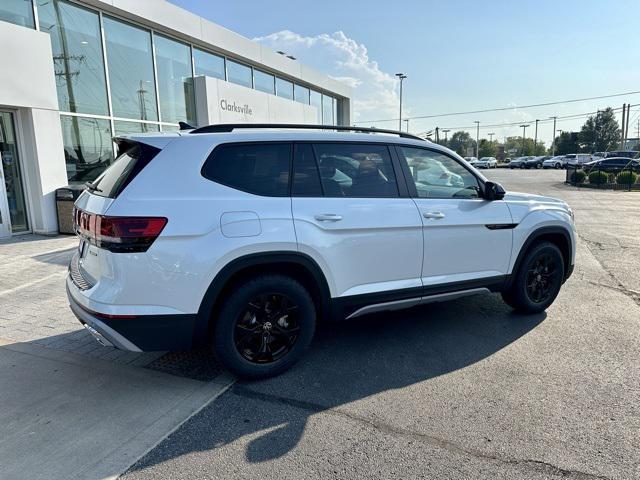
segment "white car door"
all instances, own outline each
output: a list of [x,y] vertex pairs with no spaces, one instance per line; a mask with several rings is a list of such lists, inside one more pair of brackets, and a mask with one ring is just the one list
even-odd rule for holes
[[[424,230],[424,248],[422,278],[426,293],[437,291],[442,284],[452,284],[456,287],[499,283],[508,272],[512,246],[512,218],[508,207],[503,200],[488,201],[479,197],[479,179],[454,158],[434,150],[426,148],[397,146],[397,151],[410,183],[409,188],[416,187],[412,194],[421,214]],[[437,162],[463,180],[463,185],[434,185],[422,181],[418,171],[433,162]]]
[[423,250],[422,222],[415,204],[409,196],[404,183],[395,181],[397,177],[403,178],[401,172],[394,170],[391,152],[386,144],[346,143],[299,143],[295,145],[292,193],[292,210],[299,251],[312,257],[324,271],[333,298],[366,295],[371,302],[393,300],[400,298],[418,298],[421,294],[421,270]]

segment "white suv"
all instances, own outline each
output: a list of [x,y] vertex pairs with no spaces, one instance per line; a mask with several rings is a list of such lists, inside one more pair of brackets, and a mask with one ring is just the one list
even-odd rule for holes
[[[329,131],[326,127],[268,128],[262,126],[219,125],[169,134],[143,134],[118,138],[119,157],[76,201],[75,220],[80,246],[70,265],[67,286],[71,309],[101,343],[132,351],[177,350],[209,345],[229,370],[243,377],[265,377],[284,371],[300,358],[311,342],[317,321],[349,319],[372,312],[392,310],[481,293],[500,292],[507,303],[521,312],[540,312],[549,306],[574,268],[575,234],[571,210],[565,202],[545,197],[505,192],[499,184],[488,181],[453,151],[407,134],[346,127],[330,127],[351,132]],[[435,182],[424,170],[440,172]]]

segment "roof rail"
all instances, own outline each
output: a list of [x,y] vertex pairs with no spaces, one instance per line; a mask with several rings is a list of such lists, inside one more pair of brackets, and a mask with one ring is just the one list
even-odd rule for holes
[[243,124],[216,124],[197,128],[189,132],[190,134],[211,133],[226,133],[234,131],[236,129],[293,129],[316,130],[351,131],[365,133],[374,133],[393,134],[405,138],[426,141],[426,139],[404,132],[392,130],[362,127],[350,126],[323,125],[305,124],[288,124],[254,123],[247,123]]

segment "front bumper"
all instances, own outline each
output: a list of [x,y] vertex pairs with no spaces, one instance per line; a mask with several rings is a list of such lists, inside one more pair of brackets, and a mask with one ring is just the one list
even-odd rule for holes
[[202,343],[206,339],[194,339],[197,322],[197,314],[145,315],[132,316],[128,318],[112,318],[115,316],[92,311],[80,304],[74,297],[70,289],[77,288],[69,279],[66,288],[71,310],[79,320],[98,342],[106,346],[112,346],[119,349],[136,352],[153,351],[188,350]]

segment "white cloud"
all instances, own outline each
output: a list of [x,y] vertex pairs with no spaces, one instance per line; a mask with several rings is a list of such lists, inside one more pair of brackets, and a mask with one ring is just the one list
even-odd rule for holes
[[353,122],[362,119],[393,118],[398,115],[398,83],[394,75],[381,70],[377,62],[369,57],[366,46],[348,37],[341,31],[330,34],[321,34],[314,36],[304,36],[288,30],[284,30],[253,39],[275,50],[284,51],[308,65],[353,88]]

